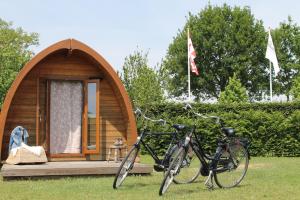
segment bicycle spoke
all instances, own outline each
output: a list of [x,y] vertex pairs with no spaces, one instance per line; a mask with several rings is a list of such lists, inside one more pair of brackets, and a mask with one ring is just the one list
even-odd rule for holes
[[241,182],[245,175],[247,170],[249,161],[247,152],[243,146],[239,145],[234,145],[230,153],[226,152],[224,152],[218,162],[217,167],[214,171],[215,180],[217,184],[219,187],[228,188],[233,187],[237,185]]
[[180,173],[175,176],[174,178],[174,182],[178,184],[183,184],[190,183],[196,180],[199,175],[200,175],[201,163],[197,156],[191,147],[190,146],[187,154],[183,160],[183,161],[180,167]]
[[179,173],[181,164],[182,164],[183,158],[185,154],[185,151],[183,147],[181,147],[178,152],[174,159],[169,167],[168,171],[166,173],[160,188],[159,195],[163,195],[167,190],[172,182],[175,176]]
[[129,152],[127,156],[124,159],[121,164],[117,173],[113,184],[113,188],[116,189],[121,186],[121,185],[127,176],[129,172],[132,168],[134,164],[134,162],[138,152],[138,148],[134,146]]

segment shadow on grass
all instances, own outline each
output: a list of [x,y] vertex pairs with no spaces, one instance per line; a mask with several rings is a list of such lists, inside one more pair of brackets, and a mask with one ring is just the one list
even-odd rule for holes
[[[167,192],[164,196],[166,196],[168,192],[177,195],[181,196],[179,195],[191,194],[199,192],[211,192],[225,190],[231,190],[235,188],[242,188],[250,186],[252,184],[247,184],[239,185],[233,188],[219,188],[218,186],[214,185],[214,189],[209,189],[204,186],[203,185],[203,189],[200,184],[199,187],[195,189],[196,188],[177,188],[175,187],[180,187],[180,185],[187,185],[196,184],[204,181],[199,181],[188,184],[174,184],[173,187],[175,188],[171,189],[172,191],[168,191],[170,190],[170,187]],[[169,186],[172,187],[172,186],[173,185]]]
[[201,183],[202,182],[203,184],[204,180],[196,180],[191,183],[177,183],[179,184],[172,182],[176,185],[183,185],[188,184]]
[[[123,183],[125,184],[120,187],[124,188],[122,187],[129,189],[131,189],[137,187],[146,187],[151,185],[152,186],[156,186],[160,187],[162,180],[160,181],[158,181],[154,183],[149,184],[151,183]],[[178,183],[178,184],[173,182],[172,185],[178,186],[182,185],[195,184],[200,184],[204,182],[203,180],[197,180],[191,183],[185,184]]]
[[7,181],[11,182],[18,181],[32,181],[49,180],[57,180],[68,179],[72,179],[77,180],[75,179],[90,178],[100,178],[98,179],[105,177],[114,177],[114,175],[108,175],[102,174],[104,175],[57,175],[41,176],[37,176],[19,177],[3,177],[3,181]]
[[[32,176],[24,177],[26,176],[18,177],[3,177],[3,180],[6,181],[12,181],[29,180],[33,180],[31,181],[40,180],[51,180],[68,179],[72,179],[91,178],[98,178],[109,177],[113,177],[114,179],[115,175],[113,174],[99,174],[91,175],[93,174],[87,175],[82,175],[78,174],[80,175],[48,175],[38,176]],[[150,177],[153,175],[149,174],[129,174],[128,177]]]
[[[245,184],[243,184],[236,186],[233,188],[231,189],[238,188],[242,188],[247,187],[252,185],[248,183]],[[230,188],[229,187],[229,189],[230,189]]]
[[[141,183],[137,183],[135,184],[126,184],[122,186],[121,187],[121,188],[128,189],[139,188],[148,187],[151,185],[149,184]],[[153,185],[159,185],[157,184],[150,184]]]
[[123,183],[125,184],[120,187],[121,188],[127,189],[140,188],[152,186],[155,186],[160,187],[160,182],[154,183],[139,183],[135,182],[137,183]]
[[[157,186],[159,188],[161,185],[162,180],[156,182],[154,182],[150,184],[151,183],[124,183],[124,185],[120,186],[123,188],[130,189],[138,187],[139,187],[143,188],[141,187]],[[175,187],[178,186],[183,185],[196,184],[200,184],[205,182],[202,180],[197,180],[191,183],[185,184],[178,183],[178,184],[173,182],[171,186],[174,185]]]

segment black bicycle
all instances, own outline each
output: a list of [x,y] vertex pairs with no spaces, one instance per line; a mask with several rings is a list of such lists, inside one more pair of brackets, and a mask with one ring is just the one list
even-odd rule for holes
[[[205,185],[210,189],[214,188],[213,181],[221,188],[229,188],[237,186],[242,181],[246,174],[248,167],[250,156],[248,149],[250,144],[248,140],[244,138],[239,138],[235,137],[235,132],[233,128],[224,127],[224,123],[218,116],[206,116],[193,112],[199,117],[215,119],[217,123],[221,125],[221,129],[224,134],[224,136],[218,140],[217,148],[215,153],[212,157],[205,153],[204,149],[202,148],[201,141],[195,131],[195,126],[191,127],[189,132],[186,136],[185,141],[179,149],[176,155],[173,159],[164,177],[159,191],[159,195],[163,195],[165,193],[175,177],[181,174],[181,170],[185,168],[187,162],[186,158],[192,150],[200,161],[202,165],[200,172],[204,176],[209,176],[205,182]],[[189,104],[187,107],[192,108]]]
[[[157,123],[164,125],[168,124],[172,126],[175,130],[174,132],[152,132],[145,127],[141,132],[137,138],[136,142],[121,163],[114,180],[113,184],[113,188],[116,189],[121,186],[128,174],[133,169],[135,160],[140,150],[142,144],[145,148],[145,149],[155,161],[154,170],[160,172],[164,172],[168,169],[169,165],[178,151],[182,141],[179,136],[179,132],[183,132],[185,127],[186,126],[176,124],[172,125],[166,121],[162,119],[156,120],[150,118],[143,115],[140,109],[136,109],[135,114],[138,116],[140,116],[149,121]],[[157,153],[145,142],[146,138],[158,135],[167,135],[171,136],[171,140],[169,145],[164,156],[160,159]],[[183,171],[182,175],[175,177],[177,178],[172,180],[176,183],[188,183],[192,182],[197,179],[200,174],[201,163],[199,161],[196,157],[196,155],[190,155],[189,162],[197,166],[197,168],[190,171],[188,177]]]

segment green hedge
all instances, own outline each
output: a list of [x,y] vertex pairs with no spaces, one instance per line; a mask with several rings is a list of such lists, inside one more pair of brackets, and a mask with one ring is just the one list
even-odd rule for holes
[[[300,103],[254,103],[226,105],[214,104],[207,104],[197,103],[192,105],[196,111],[203,114],[214,115],[220,116],[225,122],[227,127],[233,127],[236,131],[238,136],[250,138],[251,142],[250,153],[254,156],[300,156]],[[197,129],[197,133],[201,136],[204,146],[208,151],[213,152],[216,146],[216,139],[221,136],[220,128],[210,120],[198,118],[192,115],[189,115],[187,111],[183,109],[183,104],[165,103],[167,104],[154,104],[143,109],[148,116],[159,119],[162,118],[172,123],[178,123],[190,125],[196,124]],[[163,153],[168,143],[168,138],[163,137],[161,138],[154,138],[149,141],[158,152]],[[166,130],[167,128],[148,123],[149,129],[158,131]],[[139,129],[145,124],[140,118],[137,123]]]

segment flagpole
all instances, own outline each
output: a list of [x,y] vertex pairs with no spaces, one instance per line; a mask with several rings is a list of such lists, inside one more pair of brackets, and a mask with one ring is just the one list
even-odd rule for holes
[[269,61],[270,75],[270,100],[272,103],[272,66],[271,61]]
[[[190,78],[190,65],[189,56],[189,52],[188,53],[188,60],[187,58],[188,64],[188,100],[191,101],[191,93]],[[187,30],[187,39],[189,39],[189,27]],[[189,46],[188,42],[187,41],[188,49],[187,47],[188,51],[189,51]]]

